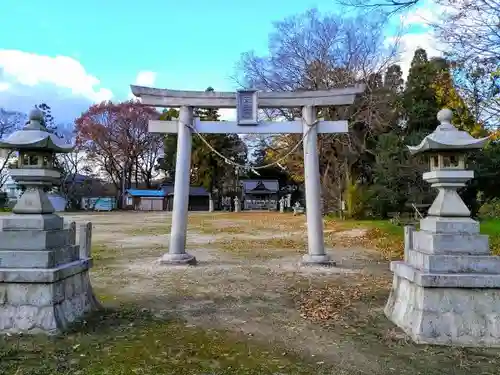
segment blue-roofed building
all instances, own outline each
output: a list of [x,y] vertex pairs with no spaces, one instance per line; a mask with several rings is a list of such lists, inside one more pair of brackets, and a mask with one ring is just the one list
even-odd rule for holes
[[162,211],[166,209],[166,192],[163,190],[154,190],[132,189],[127,189],[126,192],[125,208],[140,211]]
[[[162,185],[160,189],[156,190],[148,189],[130,189],[126,190],[126,209],[130,209],[140,211],[160,211],[164,210],[171,211],[173,207],[174,187],[173,185]],[[189,202],[188,209],[191,211],[208,211],[209,207],[209,193],[205,188],[191,186],[189,193]]]

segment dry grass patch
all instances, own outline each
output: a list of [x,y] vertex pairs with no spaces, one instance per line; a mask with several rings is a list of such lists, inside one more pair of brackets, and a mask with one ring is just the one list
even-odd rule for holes
[[500,364],[500,353],[499,349],[481,348],[462,348],[416,344],[384,316],[383,309],[390,291],[391,281],[389,277],[355,276],[348,279],[330,280],[321,284],[317,282],[302,288],[295,286],[291,290],[291,295],[302,318],[320,327],[325,335],[330,333],[338,335],[340,342],[349,342],[353,351],[363,356],[372,356],[374,367],[371,371],[359,373],[421,375],[466,375],[474,373],[488,375],[497,375]]
[[287,214],[279,214],[275,212],[244,212],[240,213],[227,213],[207,214],[196,216],[190,216],[188,222],[191,227],[204,233],[241,233],[256,232],[264,230],[289,231],[304,230],[303,226],[304,222],[304,217],[297,217]]
[[151,236],[169,234],[171,230],[171,223],[165,224],[159,224],[155,223],[154,225],[138,224],[136,227],[124,230],[123,232],[132,236],[138,236],[153,235]]
[[67,334],[56,338],[39,337],[0,337],[0,373],[22,375],[77,375],[186,374],[275,374],[279,373],[298,374],[326,374],[332,371],[326,367],[305,362],[297,356],[278,347],[266,346],[252,342],[238,334],[214,329],[199,329],[182,321],[156,317],[144,309],[123,306],[116,310],[109,310],[94,314]]
[[[391,283],[385,262],[374,261],[361,247],[377,249],[388,258],[402,250],[402,229],[383,222],[325,221],[325,237],[328,247],[344,246],[350,249],[339,249],[336,255],[346,261],[341,268],[328,269],[288,267],[288,259],[257,262],[253,259],[270,259],[299,254],[306,252],[305,217],[285,214],[248,212],[244,213],[190,213],[188,243],[201,263],[198,267],[172,267],[155,265],[151,256],[161,256],[170,228],[170,216],[158,213],[110,214],[80,219],[95,221],[96,241],[93,250],[97,265],[90,272],[99,300],[111,310],[93,316],[69,333],[56,338],[34,337],[0,337],[0,374],[34,375],[217,374],[304,374],[443,375],[498,374],[500,355],[498,350],[464,349],[415,345],[382,314]],[[349,273],[351,266],[357,270]]]
[[360,311],[364,311],[368,315],[371,309],[380,307],[380,303],[385,301],[391,286],[390,279],[384,277],[362,276],[351,276],[348,281],[341,279],[333,281],[328,280],[321,284],[316,283],[305,288],[299,288],[292,290],[292,295],[300,314],[303,318],[315,323],[319,323],[325,326],[338,326],[342,328],[350,328],[365,324],[369,321],[366,316],[360,317]]
[[211,224],[213,225],[205,225],[207,226],[196,228],[199,229],[202,233],[207,234],[243,234],[247,232],[247,228],[243,226],[234,225],[221,227]]
[[91,253],[94,261],[94,265],[100,267],[109,267],[120,263],[148,257],[157,256],[155,255],[161,254],[167,251],[163,246],[147,246],[127,247],[114,243],[102,244],[104,243],[95,243],[92,247]]
[[[378,250],[385,259],[390,260],[402,258],[404,251],[403,227],[397,226],[385,221],[338,221],[327,219],[325,222],[325,228],[328,231],[325,235],[325,241],[328,246],[332,247],[340,245],[346,247],[362,247],[368,249],[373,249]],[[341,232],[353,230],[354,229],[365,229],[364,233],[358,236],[341,236]]]
[[296,240],[286,237],[282,237],[266,239],[242,239],[235,237],[218,240],[210,243],[210,246],[237,256],[252,259],[274,259],[279,258],[293,254],[297,254],[305,252],[306,244],[303,240]]

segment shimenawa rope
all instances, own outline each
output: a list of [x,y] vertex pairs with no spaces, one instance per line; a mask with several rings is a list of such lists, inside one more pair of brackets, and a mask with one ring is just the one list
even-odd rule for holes
[[[308,128],[301,139],[297,142],[291,150],[277,160],[271,163],[260,166],[254,167],[237,163],[229,158],[225,156],[218,151],[204,138],[202,134],[198,132],[195,126],[188,124],[184,124],[194,132],[205,144],[211,151],[221,158],[228,164],[235,166],[237,168],[241,168],[244,170],[250,170],[257,174],[258,174],[257,170],[268,168],[276,165],[284,169],[280,163],[287,158],[294,152],[298,149],[298,148],[304,141],[306,137],[314,126],[316,126],[319,122],[318,118],[311,124],[307,124]],[[182,125],[181,121],[178,125]]]

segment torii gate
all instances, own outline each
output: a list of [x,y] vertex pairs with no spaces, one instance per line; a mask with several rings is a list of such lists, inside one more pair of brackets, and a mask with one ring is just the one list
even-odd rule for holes
[[[149,122],[149,133],[178,133],[171,233],[168,253],[163,255],[159,262],[167,264],[196,264],[196,258],[185,252],[188,217],[188,206],[190,182],[190,173],[192,142],[192,126],[199,133],[232,133],[236,134],[253,133],[265,134],[296,133],[304,135],[304,164],[308,242],[308,253],[302,257],[303,264],[331,264],[330,258],[325,252],[324,241],[317,139],[317,133],[348,133],[348,121],[317,121],[315,107],[321,107],[353,104],[356,94],[364,93],[365,87],[361,85],[346,88],[318,91],[284,92],[257,92],[257,90],[242,90],[235,92],[180,91],[131,85],[132,93],[137,97],[141,98],[142,104],[155,107],[180,108],[179,119],[172,121],[161,121],[153,120]],[[258,108],[296,108],[302,106],[302,119],[294,121],[272,122],[257,120]],[[199,118],[193,119],[193,107],[200,108],[237,108],[237,121],[226,122],[208,121],[200,121]]]

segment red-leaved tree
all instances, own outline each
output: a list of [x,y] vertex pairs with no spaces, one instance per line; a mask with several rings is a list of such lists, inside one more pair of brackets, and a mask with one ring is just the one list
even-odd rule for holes
[[154,167],[158,156],[162,153],[163,136],[148,132],[148,121],[159,117],[159,113],[153,108],[144,106],[134,100],[120,103],[104,102],[92,106],[75,121],[76,142],[86,154],[89,161],[97,170],[114,184],[118,192],[121,190],[121,185],[124,178],[126,188],[131,187],[133,183],[137,186],[142,183],[147,187],[151,187],[151,181],[158,175]]

